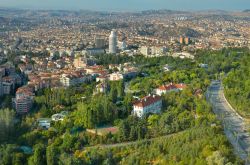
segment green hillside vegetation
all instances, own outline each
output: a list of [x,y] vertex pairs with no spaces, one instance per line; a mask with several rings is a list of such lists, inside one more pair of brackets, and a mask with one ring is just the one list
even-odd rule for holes
[[245,56],[241,58],[238,63],[239,66],[235,69],[231,70],[224,79],[223,81],[225,93],[226,98],[227,98],[230,103],[239,113],[245,117],[250,118],[250,53],[246,54],[243,55]]
[[243,163],[239,160],[234,158],[233,153],[229,146],[228,141],[222,133],[220,129],[216,128],[208,127],[197,127],[190,130],[187,130],[178,134],[167,137],[163,137],[158,139],[151,142],[143,143],[139,143],[135,145],[129,145],[125,147],[117,147],[106,149],[99,148],[95,149],[91,149],[81,152],[76,152],[75,156],[79,157],[84,163],[89,164],[114,164],[135,165],[144,164],[181,165],[202,165],[209,164],[207,165],[217,164],[226,165],[239,164]]
[[[150,58],[145,58],[141,56],[134,57],[105,55],[97,57],[98,63],[107,67],[108,63],[117,64],[121,62],[134,62],[139,69],[140,73],[146,73],[147,76],[140,75],[132,80],[126,80],[131,91],[137,91],[133,93],[124,93],[125,84],[120,81],[108,83],[109,89],[107,93],[94,94],[97,83],[93,82],[68,88],[46,89],[37,92],[35,98],[35,105],[30,113],[26,116],[18,117],[19,120],[14,124],[16,136],[12,137],[13,123],[12,111],[7,110],[10,118],[6,118],[6,112],[0,113],[0,120],[8,124],[3,128],[7,133],[4,142],[0,146],[0,164],[7,165],[11,164],[20,165],[24,164],[33,165],[42,165],[46,164],[50,165],[115,164],[192,164],[212,164],[242,164],[232,152],[232,147],[227,140],[224,134],[220,123],[216,118],[212,111],[211,107],[205,99],[204,94],[212,78],[218,77],[220,72],[229,72],[233,69],[240,69],[240,64],[238,61],[242,55],[237,53],[238,50],[225,50],[213,52],[197,52],[198,58],[194,60],[168,57]],[[133,96],[141,97],[149,94],[157,87],[171,82],[188,84],[188,88],[179,92],[170,92],[163,96],[163,106],[161,114],[148,115],[140,119],[131,115],[132,108],[132,104],[134,100]],[[67,110],[70,114],[62,121],[51,123],[51,128],[47,130],[37,127],[37,119],[42,118],[50,118],[53,114],[62,112]],[[107,125],[117,126],[119,130],[117,134],[109,134],[102,136],[87,132],[86,129],[93,129]],[[157,138],[157,140],[132,146],[104,149],[106,148],[95,149],[96,146],[139,141],[153,138]],[[33,148],[33,153],[24,153],[20,148],[21,145]],[[198,67],[201,62],[208,62],[210,67],[207,69]],[[163,66],[169,64],[173,70],[166,72],[163,71]],[[200,95],[196,95],[197,90],[201,91]],[[221,59],[223,64],[217,62]]]
[[250,53],[249,49],[246,48],[242,49],[224,49],[221,51],[202,51],[198,53],[199,54],[198,60],[203,63],[207,63],[209,65],[208,72],[209,74],[213,74],[215,78],[223,78],[224,94],[227,99],[233,107],[238,112],[245,117],[250,118],[250,61]]

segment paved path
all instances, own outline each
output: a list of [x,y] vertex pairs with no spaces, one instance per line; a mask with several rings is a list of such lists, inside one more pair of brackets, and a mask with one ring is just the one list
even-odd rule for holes
[[249,158],[250,148],[250,136],[248,132],[247,131],[247,124],[245,120],[235,111],[227,101],[223,93],[223,90],[220,81],[213,81],[207,92],[206,96],[208,101],[212,104],[214,112],[217,116],[222,122],[224,129],[225,134],[233,146],[234,148],[235,153],[245,161],[247,165],[250,164]]
[[145,139],[136,141],[128,142],[113,144],[109,144],[99,145],[88,147],[84,147],[84,149],[91,149],[106,148],[124,147],[134,145],[149,143],[155,140],[163,139],[166,138],[176,135],[186,132],[188,130],[183,130],[185,131],[180,131],[180,132],[167,135],[154,138],[149,139]]

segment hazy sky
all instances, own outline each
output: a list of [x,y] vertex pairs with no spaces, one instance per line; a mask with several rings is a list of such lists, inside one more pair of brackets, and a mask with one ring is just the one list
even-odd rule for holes
[[115,11],[133,11],[138,10],[157,9],[161,9],[184,10],[199,10],[212,9],[235,10],[241,10],[250,8],[250,0],[0,0],[0,7],[28,8],[39,9],[66,9],[73,10],[71,9],[79,10],[77,9],[99,10],[106,11],[110,10]]

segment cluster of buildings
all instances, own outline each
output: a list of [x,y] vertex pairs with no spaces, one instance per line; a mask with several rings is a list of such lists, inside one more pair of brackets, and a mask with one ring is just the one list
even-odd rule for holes
[[97,77],[96,78],[96,82],[100,82],[99,83],[96,87],[97,94],[98,93],[105,93],[109,90],[108,89],[107,81],[124,81],[124,79],[130,79],[136,77],[139,73],[138,68],[129,63],[126,63],[118,65],[110,64],[109,66],[109,70],[115,71],[109,74],[103,74]]
[[30,111],[31,107],[32,109],[34,94],[34,89],[30,86],[29,85],[21,86],[24,84],[24,80],[22,75],[17,73],[14,65],[10,63],[6,63],[6,64],[0,66],[0,96],[15,94],[15,98],[12,99],[12,104],[18,114],[24,114]]
[[132,78],[138,75],[138,69],[133,65],[129,63],[118,65],[111,65],[107,68],[101,65],[96,65],[94,58],[91,56],[85,56],[82,52],[78,52],[75,56],[61,55],[57,56],[54,54],[50,54],[46,56],[37,57],[29,56],[19,56],[15,58],[20,61],[20,62],[17,68],[20,72],[18,75],[14,66],[5,64],[0,67],[0,96],[6,94],[15,93],[15,98],[12,99],[13,106],[19,114],[23,114],[27,113],[31,110],[33,103],[33,99],[36,91],[40,90],[44,88],[55,88],[62,87],[66,88],[72,86],[74,86],[93,81],[100,82],[96,87],[96,91],[100,93],[104,93],[108,91],[107,81],[118,81],[122,80],[126,78]]
[[[113,13],[111,17],[105,14],[96,13],[75,15],[69,11],[65,17],[51,17],[48,10],[46,15],[46,11],[40,12],[38,11],[31,23],[28,19],[21,19],[22,23],[18,25],[12,21],[8,22],[2,21],[0,27],[5,27],[3,32],[0,32],[0,54],[8,55],[10,51],[29,51],[37,53],[47,50],[55,53],[72,55],[76,51],[83,51],[88,55],[107,53],[115,54],[119,52],[131,55],[142,54],[146,56],[163,55],[170,55],[173,53],[178,53],[184,51],[190,51],[194,52],[197,49],[220,49],[224,47],[250,47],[249,14],[241,12],[224,13],[224,16],[217,12],[199,13],[194,12],[182,13],[169,13],[159,12],[142,14],[132,13]],[[22,18],[29,18],[29,11],[22,11],[22,15],[19,11]],[[6,17],[13,20],[11,13],[6,12]],[[38,19],[42,16],[44,21]],[[112,30],[110,34],[110,29],[116,28],[116,30]],[[90,22],[82,20],[92,20]]]
[[[194,58],[193,52],[198,49],[210,49],[217,50],[226,47],[250,47],[249,15],[240,12],[227,15],[230,19],[226,19],[218,13],[196,13],[192,12],[183,14],[155,13],[134,14],[120,13],[113,14],[112,16],[103,14],[84,14],[77,16],[68,15],[64,17],[53,17],[46,15],[43,21],[39,18],[45,14],[38,12],[31,23],[28,19],[21,19],[23,22],[19,25],[15,24],[14,21],[4,22],[0,22],[0,27],[5,27],[6,31],[0,32],[0,63],[5,60],[10,53],[23,52],[29,52],[41,55],[41,56],[32,56],[25,55],[16,57],[14,61],[22,61],[18,66],[21,73],[17,74],[15,66],[7,63],[0,66],[0,96],[8,95],[16,91],[15,96],[12,101],[14,107],[18,113],[23,114],[29,112],[32,106],[33,102],[34,93],[38,90],[45,88],[67,87],[93,81],[100,82],[96,87],[97,92],[107,92],[108,88],[106,81],[116,81],[135,77],[138,73],[138,69],[131,64],[115,65],[110,65],[108,69],[95,63],[95,56],[106,53],[117,54],[137,55],[139,54],[150,57],[169,55],[182,58]],[[147,96],[134,104],[134,115],[141,116],[148,113],[158,113],[161,106],[161,102],[160,95],[172,91],[177,91],[186,88],[186,84],[168,84],[160,87],[155,90],[155,95]],[[21,11],[22,18],[30,18],[29,12]],[[165,66],[163,70],[170,71],[169,66]],[[14,19],[11,14],[8,19]],[[27,78],[27,84],[23,82]],[[117,28],[110,32],[112,28]]]
[[161,86],[156,89],[155,90],[155,94],[151,95],[151,94],[140,99],[139,99],[133,103],[133,108],[132,115],[134,115],[141,118],[142,117],[148,114],[158,114],[161,112],[162,106],[162,100],[161,95],[165,94],[169,92],[177,92],[187,88],[187,85],[183,84],[179,84],[169,83],[171,84],[163,85]]

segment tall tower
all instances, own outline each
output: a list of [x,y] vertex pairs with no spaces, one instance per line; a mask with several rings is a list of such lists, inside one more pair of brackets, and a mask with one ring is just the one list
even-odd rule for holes
[[112,54],[116,54],[117,52],[117,34],[115,30],[112,30],[110,35],[109,38],[109,53]]
[[179,40],[180,44],[183,44],[184,43],[184,39],[181,35]]
[[190,38],[189,37],[185,37],[185,44],[187,44],[187,46],[190,42]]

